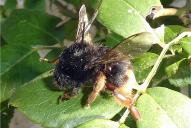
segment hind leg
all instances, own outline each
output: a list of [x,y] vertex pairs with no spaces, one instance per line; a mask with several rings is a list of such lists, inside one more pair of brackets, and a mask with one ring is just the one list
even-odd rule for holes
[[98,95],[99,95],[100,91],[104,89],[106,81],[106,77],[101,71],[97,76],[95,82],[94,87],[93,85],[93,90],[89,96],[87,100],[86,105],[88,107],[90,107],[91,103],[93,103]]

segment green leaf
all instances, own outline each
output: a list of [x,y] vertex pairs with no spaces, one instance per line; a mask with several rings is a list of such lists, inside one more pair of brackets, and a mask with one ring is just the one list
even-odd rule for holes
[[2,27],[2,34],[3,38],[7,43],[16,44],[26,44],[24,45],[33,44],[31,45],[48,43],[52,44],[60,42],[60,41],[56,36],[56,34],[55,27],[59,20],[56,18],[48,15],[39,11],[34,11],[23,9],[21,10],[16,10],[9,16],[5,22]]
[[79,7],[81,5],[81,1],[79,0],[66,0],[66,2],[73,4],[75,6]]
[[162,85],[162,87],[166,87],[171,89],[176,90],[178,91],[179,89],[171,84],[169,83],[168,78],[173,75],[175,74],[178,69],[179,65],[178,62],[180,62],[184,60],[185,59],[183,55],[178,54],[173,56],[163,58],[163,60],[160,65],[158,69],[156,74],[152,80],[152,86],[155,86]]
[[37,11],[21,10],[15,10],[10,16],[4,23],[2,27],[2,36],[6,43],[1,47],[1,57],[2,55],[1,62],[1,94],[0,101],[3,101],[9,98],[15,89],[22,85],[26,82],[29,81],[41,73],[46,71],[52,67],[51,65],[42,63],[39,62],[39,57],[32,48],[33,45],[41,44],[47,45],[54,44],[60,42],[57,30],[56,32],[54,29],[59,19]]
[[[100,119],[96,119],[91,121],[90,121],[83,124],[77,127],[78,128],[119,128],[119,123],[118,122],[110,121],[112,120]],[[122,126],[120,127],[121,128],[122,128]],[[125,128],[124,126],[123,128]]]
[[122,124],[118,127],[121,128],[131,128],[129,127],[124,124]]
[[125,121],[125,125],[129,127],[130,128],[136,128],[136,120],[134,120],[131,114],[129,114]]
[[[186,86],[191,85],[191,68],[189,60],[187,60],[183,59],[183,60],[176,63],[170,66],[173,66],[173,74],[170,74],[169,77],[169,82],[173,85],[177,86],[178,87],[182,87]],[[178,64],[178,68],[177,66]]]
[[105,40],[107,41],[103,43],[105,44],[105,45],[111,48],[112,48],[118,44],[122,41],[124,40],[124,38],[117,34],[113,33],[109,33],[106,37]]
[[158,55],[154,53],[150,53],[148,52],[146,53],[145,53],[132,60],[135,74],[137,81],[137,82],[141,83],[139,82],[143,82],[150,71],[152,66],[155,64],[156,60],[158,57]]
[[182,43],[180,43],[183,49],[190,55],[191,55],[191,37],[185,37],[187,38],[183,38],[180,42]]
[[[168,77],[171,77],[176,74],[177,71],[181,62],[185,60],[187,58],[182,58],[184,59],[179,60],[174,63],[170,65],[165,67],[165,71]],[[177,56],[176,58],[178,58]]]
[[[85,103],[88,95],[89,95],[90,91],[90,87],[85,87],[80,91],[78,95],[67,101],[62,102],[59,104],[57,104],[58,97],[64,93],[60,91],[56,91],[53,86],[52,77],[48,77],[42,78],[41,76],[31,82],[28,83],[24,86],[16,91],[16,92],[13,96],[10,102],[11,105],[18,108],[18,110],[25,114],[28,118],[34,121],[34,122],[42,124],[45,127],[53,127],[58,128],[56,127],[70,128],[74,127],[91,120],[96,119],[102,118],[109,119],[113,117],[114,115],[120,111],[122,107],[121,107],[117,104],[112,96],[108,94],[98,96],[98,97],[95,102],[91,105],[91,108],[84,108]],[[43,77],[46,76],[46,74],[43,74]]]
[[[39,56],[36,54],[38,53],[30,52],[29,51],[29,55],[27,52],[27,56],[21,56],[20,60],[16,61],[15,64],[11,65],[1,76],[1,98],[1,102],[9,98],[15,90],[17,88],[21,87],[25,82],[29,81],[34,78],[39,74],[46,71],[52,67],[50,64],[44,64],[39,61]],[[7,50],[7,55],[9,55],[10,55]],[[4,55],[2,54],[2,56],[6,56]]]
[[153,32],[152,28],[150,26],[145,19],[145,18],[149,13],[150,9],[151,11],[152,6],[159,6],[161,5],[159,0],[146,0],[142,1],[142,4],[137,0],[132,1],[128,0],[102,0],[102,3],[99,9],[99,15],[98,17],[100,22],[105,26],[110,29],[114,32],[126,38],[126,37],[142,32]]
[[25,1],[25,3],[24,7],[28,9],[32,9],[37,10],[44,12],[45,12],[46,8],[46,4],[44,0],[32,0],[28,1]]
[[155,87],[147,90],[147,94],[143,94],[138,100],[136,105],[141,115],[141,118],[137,123],[138,128],[149,128],[147,127],[156,128],[187,128],[191,126],[191,100],[187,97],[182,94],[175,91],[173,91],[169,89],[161,87]]
[[14,108],[12,106],[8,106],[8,101],[4,101],[6,102],[1,103],[1,110],[0,115],[1,113],[0,118],[1,122],[1,126],[3,126],[3,128],[9,128],[9,126],[12,116],[13,118]]
[[165,42],[168,42],[172,40],[177,36],[179,36],[177,35],[187,30],[185,27],[177,25],[169,25],[165,27],[165,37],[164,38]]
[[11,0],[7,0],[5,3],[5,5],[0,7],[0,13],[1,11],[0,16],[0,21],[1,23],[4,22],[4,21],[11,13],[15,8],[16,10],[16,3],[17,1],[16,0],[12,0],[11,2]]

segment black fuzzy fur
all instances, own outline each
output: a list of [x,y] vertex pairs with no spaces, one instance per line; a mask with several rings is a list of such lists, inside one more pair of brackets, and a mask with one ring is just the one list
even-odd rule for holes
[[122,61],[114,62],[108,65],[108,68],[109,66],[111,70],[106,70],[107,83],[108,82],[112,84],[117,87],[118,87],[125,84],[126,81],[127,83],[128,77],[129,76],[125,75],[127,70],[132,69],[132,66],[129,60],[126,60]]
[[94,45],[86,43],[75,43],[68,48],[64,50],[59,59],[59,63],[56,66],[54,73],[54,80],[55,80],[58,87],[62,89],[65,88],[69,89],[73,88],[77,88],[81,85],[80,84],[85,82],[88,80],[92,80],[92,79],[96,74],[97,71],[100,70],[100,66],[99,65],[89,68],[86,67],[87,65],[104,55],[108,49],[108,48],[105,47],[100,45]]
[[65,49],[63,53],[60,55],[59,62],[56,66],[54,72],[54,80],[56,81],[56,85],[61,89],[70,89],[79,88],[81,84],[89,80],[93,80],[96,76],[96,74],[100,71],[104,72],[107,78],[107,82],[112,84],[117,87],[124,84],[128,80],[128,76],[126,75],[125,74],[128,69],[133,69],[129,60],[118,61],[110,63],[103,64],[99,64],[95,66],[89,66],[97,60],[101,58],[102,58],[102,56],[106,54],[109,49],[109,48],[105,47],[101,45],[96,45],[85,43],[74,43],[74,44],[69,47],[69,48]]

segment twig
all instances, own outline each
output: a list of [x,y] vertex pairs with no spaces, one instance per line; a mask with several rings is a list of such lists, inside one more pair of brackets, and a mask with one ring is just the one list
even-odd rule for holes
[[175,44],[181,39],[186,36],[191,36],[191,32],[184,32],[182,33],[170,42],[167,44],[165,46],[160,55],[155,63],[155,64],[151,71],[144,82],[141,86],[141,87],[143,90],[144,91],[146,90],[149,85],[150,82],[156,73],[159,66],[162,60],[170,46],[173,46],[171,45]]
[[129,109],[126,108],[126,109],[122,116],[118,122],[121,124],[124,123],[130,112]]
[[[166,53],[169,48],[170,47],[175,44],[178,43],[179,40],[186,36],[190,37],[191,36],[191,32],[184,32],[182,33],[170,42],[167,44],[166,44],[164,48],[160,54],[160,55],[155,63],[155,64],[151,71],[142,85],[140,85],[141,89],[141,91],[139,91],[135,94],[133,103],[137,102],[136,101],[143,91],[145,92],[150,83],[150,82],[156,73],[157,70],[160,64]],[[130,113],[128,109],[127,109],[121,118],[120,117],[119,123],[124,123],[126,118],[128,117],[129,113]]]

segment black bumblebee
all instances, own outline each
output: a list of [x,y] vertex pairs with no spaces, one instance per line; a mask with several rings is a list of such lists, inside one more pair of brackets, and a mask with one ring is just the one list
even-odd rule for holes
[[65,49],[59,57],[59,58],[53,61],[56,65],[53,76],[55,83],[58,88],[67,90],[71,90],[69,94],[65,93],[63,98],[66,99],[71,97],[69,96],[75,95],[78,90],[83,83],[89,80],[92,80],[94,84],[93,86],[93,90],[89,96],[86,103],[88,106],[92,103],[103,89],[107,89],[113,92],[114,96],[125,106],[129,109],[133,104],[133,95],[134,95],[133,91],[138,85],[135,78],[132,65],[130,61],[129,56],[124,55],[123,53],[119,51],[123,47],[124,43],[122,43],[111,49],[105,46],[97,44],[93,44],[91,38],[89,31],[91,24],[96,16],[95,14],[89,23],[87,15],[85,5],[82,5],[79,12],[79,20],[75,43],[69,47]]

